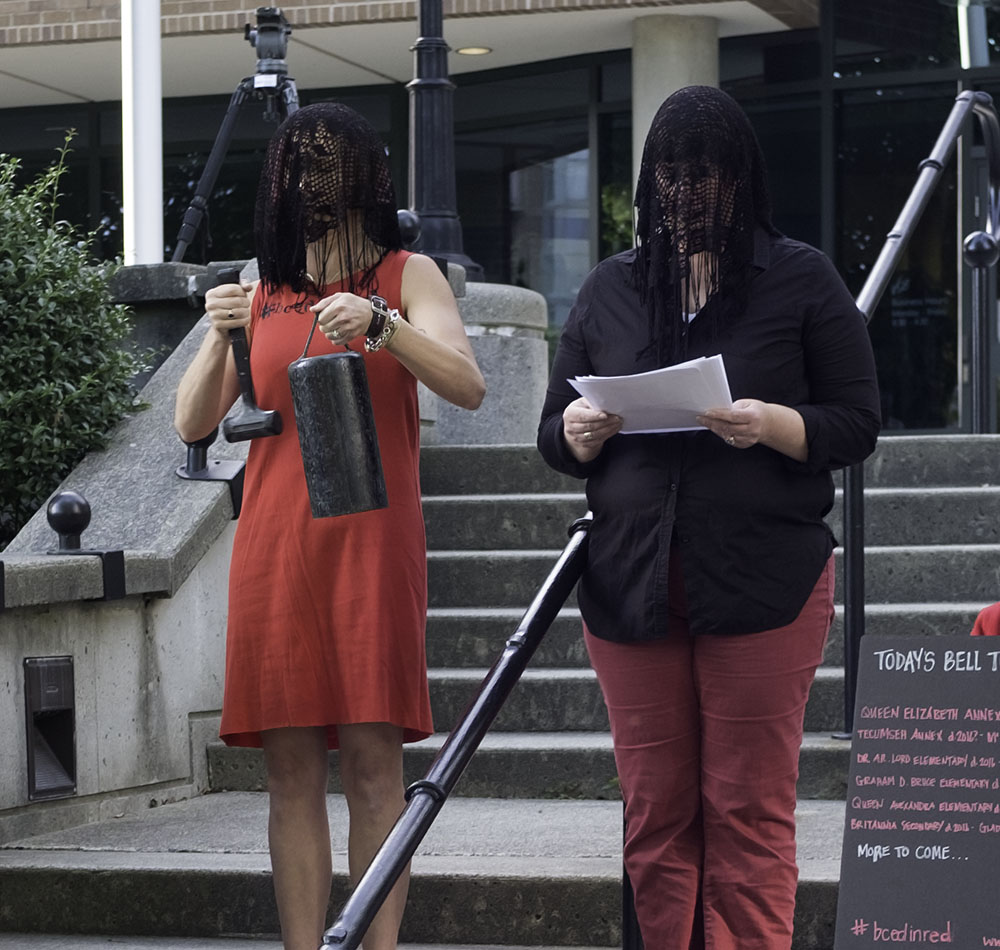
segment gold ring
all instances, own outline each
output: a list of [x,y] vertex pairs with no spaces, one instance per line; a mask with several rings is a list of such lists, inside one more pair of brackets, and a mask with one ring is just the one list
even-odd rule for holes
[[583,435],[584,439],[590,441],[593,437],[593,433],[590,431],[586,431]]

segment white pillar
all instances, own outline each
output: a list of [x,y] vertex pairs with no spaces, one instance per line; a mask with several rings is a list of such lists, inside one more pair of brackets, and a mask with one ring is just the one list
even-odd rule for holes
[[958,0],[957,4],[960,62],[962,69],[967,69],[989,65],[989,47],[985,5],[983,0]]
[[160,0],[124,0],[121,5],[122,59],[123,236],[125,265],[156,263],[163,261],[163,193],[161,50]]
[[688,85],[719,85],[717,20],[710,17],[667,14],[642,17],[633,20],[632,67],[632,109],[633,183],[637,181],[645,139],[653,117],[665,98],[678,89]]

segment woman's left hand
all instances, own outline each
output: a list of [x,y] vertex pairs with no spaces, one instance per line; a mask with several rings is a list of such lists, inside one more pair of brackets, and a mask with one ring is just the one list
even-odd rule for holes
[[809,451],[803,417],[796,409],[775,403],[768,403],[754,399],[741,399],[736,401],[731,409],[712,409],[697,417],[697,421],[708,428],[731,447],[745,449],[757,444],[762,444],[800,462],[805,462]]
[[348,292],[338,292],[322,299],[310,308],[314,312],[319,314],[318,325],[321,332],[335,345],[345,345],[355,338],[365,335],[371,323],[373,314],[370,300]]
[[755,399],[741,399],[736,401],[731,409],[711,409],[697,417],[697,421],[710,430],[730,446],[734,448],[745,449],[764,440],[770,413],[770,405]]

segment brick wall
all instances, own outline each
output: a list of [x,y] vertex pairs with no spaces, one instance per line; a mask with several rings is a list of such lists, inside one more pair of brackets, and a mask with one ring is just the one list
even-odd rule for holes
[[[0,46],[51,44],[109,39],[120,37],[120,3],[100,0],[0,0]],[[417,19],[418,0],[336,0],[330,3],[311,0],[287,0],[277,4],[296,28]],[[246,22],[254,22],[258,4],[239,0],[160,0],[164,36],[197,33],[226,33],[241,29]],[[682,7],[696,0],[443,0],[444,17],[495,15],[618,7]],[[759,7],[777,16],[790,26],[815,25],[817,0],[750,0]],[[700,0],[710,3],[724,0]]]

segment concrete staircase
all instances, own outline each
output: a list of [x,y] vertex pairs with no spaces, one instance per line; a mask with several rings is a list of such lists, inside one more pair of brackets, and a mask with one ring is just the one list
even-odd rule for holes
[[[605,710],[583,649],[578,612],[571,597],[417,855],[403,939],[418,945],[620,947],[620,853],[621,811]],[[208,746],[213,796],[153,809],[143,818],[107,822],[11,843],[0,851],[0,932],[140,934],[195,938],[276,932],[266,851],[264,777],[259,752]],[[531,446],[439,447],[423,450],[422,471],[429,550],[430,609],[428,643],[433,709],[441,734],[406,750],[406,771],[410,780],[423,776],[450,727],[457,721],[566,542],[566,527],[587,509],[581,484],[550,472]],[[924,636],[967,632],[981,606],[1000,598],[1000,437],[908,437],[883,438],[866,467],[867,633]],[[830,737],[843,726],[843,638],[839,615],[807,708],[799,787],[800,878],[795,950],[832,949],[849,743]],[[337,878],[331,909],[338,909],[346,895],[343,850],[346,815],[333,769],[329,801]],[[830,520],[839,536],[839,500]]]

